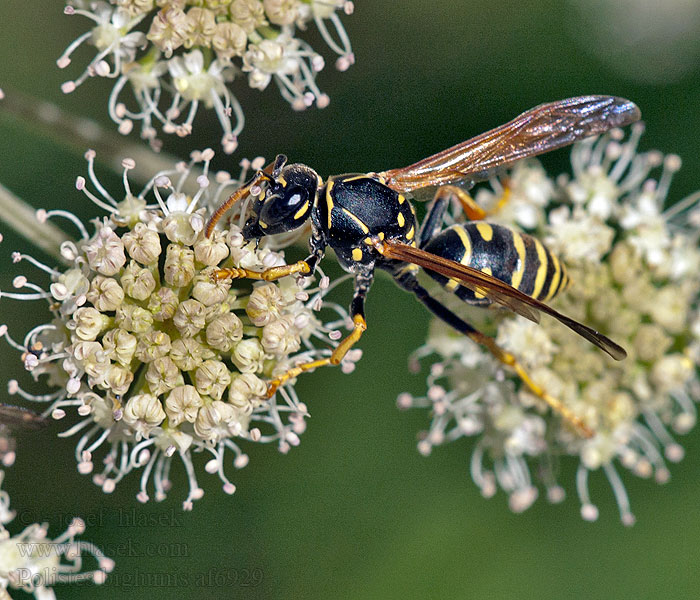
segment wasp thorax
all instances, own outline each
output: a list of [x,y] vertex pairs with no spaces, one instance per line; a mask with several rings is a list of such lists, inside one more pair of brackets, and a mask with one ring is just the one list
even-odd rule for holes
[[249,220],[244,231],[244,237],[249,238],[258,237],[290,231],[302,225],[310,215],[319,179],[315,171],[305,165],[295,164],[286,167],[264,187],[263,191],[254,206],[255,216]]

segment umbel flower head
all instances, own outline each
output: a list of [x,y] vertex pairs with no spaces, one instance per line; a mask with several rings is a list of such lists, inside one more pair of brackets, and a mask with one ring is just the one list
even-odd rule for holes
[[[14,519],[16,512],[10,509],[10,498],[6,491],[0,490],[0,595],[4,598],[9,598],[8,589],[14,589],[33,594],[37,600],[49,600],[57,598],[52,588],[56,583],[70,583],[91,581],[101,585],[106,579],[106,575],[113,570],[114,562],[108,558],[92,543],[76,539],[85,529],[85,523],[79,519],[73,519],[64,533],[53,539],[49,538],[47,525],[35,523],[28,526],[19,534],[12,536],[5,526]],[[92,557],[97,563],[95,570],[84,570],[83,561],[88,557]],[[0,470],[0,487],[4,478],[4,471]]]
[[190,135],[199,106],[214,110],[223,130],[222,147],[227,154],[233,152],[244,123],[243,111],[232,90],[234,80],[247,77],[249,87],[263,90],[273,81],[295,110],[302,110],[314,104],[321,108],[328,106],[329,98],[316,84],[316,74],[324,68],[324,58],[298,36],[312,21],[331,50],[339,55],[335,67],[344,72],[354,61],[350,41],[337,13],[352,14],[354,3],[345,0],[122,0],[98,1],[72,0],[65,9],[66,14],[87,17],[92,27],[71,43],[56,63],[61,68],[67,67],[75,50],[84,43],[93,46],[97,52],[80,76],[63,84],[62,90],[68,94],[90,77],[107,77],[115,80],[108,104],[109,113],[121,133],[128,134],[136,123],[141,123],[141,136],[158,149],[157,129],[182,136]]
[[[615,363],[592,345],[551,319],[543,318],[539,325],[504,311],[475,310],[469,317],[491,330],[499,344],[512,353],[529,370],[535,382],[559,399],[596,433],[590,440],[581,438],[521,386],[513,374],[494,361],[486,351],[438,323],[432,323],[427,343],[415,353],[415,360],[432,356],[426,396],[399,395],[400,408],[422,407],[431,409],[430,427],[420,435],[419,451],[428,456],[434,447],[465,437],[475,438],[470,464],[471,476],[486,498],[494,495],[499,488],[508,494],[511,511],[519,512],[531,506],[543,486],[550,502],[562,501],[565,491],[557,479],[559,457],[571,457],[578,462],[576,487],[584,520],[595,520],[599,514],[587,491],[589,472],[601,470],[610,482],[625,525],[635,522],[619,468],[664,483],[670,477],[666,462],[681,460],[684,451],[671,434],[688,432],[696,423],[695,403],[700,397],[700,315],[697,302],[700,289],[700,210],[697,193],[665,209],[672,175],[680,166],[680,158],[655,152],[638,153],[636,149],[643,127],[637,124],[626,141],[619,130],[579,144],[572,150],[573,175],[551,179],[535,160],[518,164],[508,177],[506,187],[496,182],[478,192],[475,199],[493,213],[495,221],[532,232],[566,263],[572,286],[552,303],[560,311],[599,330],[627,348],[628,358]],[[658,180],[649,177],[655,168],[662,167]]]
[[[262,168],[264,160],[244,161],[240,178],[234,179],[227,172],[209,173],[212,150],[192,153],[192,160],[155,175],[140,193],[132,192],[127,172],[136,165],[131,159],[124,160],[123,189],[118,198],[110,194],[94,175],[94,152],[87,152],[90,183],[79,177],[76,186],[109,215],[92,221],[93,233],[73,214],[64,210],[38,211],[38,219],[67,219],[76,229],[80,239],[60,246],[65,268],[54,268],[19,252],[13,255],[14,263],[25,261],[51,278],[47,287],[37,285],[21,274],[13,282],[18,292],[0,292],[0,297],[48,303],[47,320],[30,330],[19,343],[3,324],[0,334],[20,352],[26,370],[48,387],[45,394],[30,394],[15,380],[8,382],[9,393],[48,405],[44,412],[59,420],[71,409],[80,419],[60,435],[79,437],[75,452],[79,472],[89,475],[107,493],[132,470],[141,473],[139,500],[145,503],[151,495],[162,501],[170,485],[169,472],[173,458],[180,457],[190,483],[184,509],[202,496],[192,455],[202,451],[210,456],[204,470],[219,477],[227,494],[236,491],[225,472],[230,459],[235,468],[243,468],[249,460],[239,444],[274,441],[283,454],[298,443],[309,412],[288,382],[268,400],[266,382],[295,365],[329,355],[348,316],[342,308],[332,304],[333,322],[324,325],[315,314],[323,308],[328,279],[323,276],[317,286],[312,279],[287,277],[273,283],[236,280],[213,281],[211,274],[219,265],[260,270],[285,263],[282,253],[274,249],[291,242],[288,234],[261,244],[246,243],[237,224],[206,237],[202,233],[210,211],[243,181],[249,168]],[[351,370],[359,352],[347,356],[344,369]],[[185,187],[194,180],[197,192],[189,196]],[[316,340],[324,341],[322,349],[313,347]]]

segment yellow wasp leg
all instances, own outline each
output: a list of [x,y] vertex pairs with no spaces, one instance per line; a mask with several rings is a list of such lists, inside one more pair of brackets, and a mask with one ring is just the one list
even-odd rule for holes
[[435,200],[446,199],[453,197],[459,202],[464,213],[467,218],[472,221],[477,220],[483,220],[500,212],[509,201],[511,194],[510,188],[506,185],[501,196],[494,207],[487,211],[478,205],[468,192],[458,187],[451,185],[444,185],[438,189],[435,195]]
[[494,215],[499,213],[505,206],[509,202],[511,194],[511,190],[507,183],[504,187],[503,193],[500,198],[499,198],[495,207],[488,211],[487,215]]
[[546,403],[552,410],[558,414],[574,427],[584,438],[590,438],[595,434],[584,422],[581,418],[576,415],[566,406],[561,401],[547,393],[546,390],[534,382],[524,368],[517,360],[515,356],[498,346],[493,339],[475,330],[467,333],[470,338],[486,347],[497,360],[511,368],[532,393]]
[[[457,331],[489,350],[494,357],[512,370],[532,393],[546,403],[554,412],[558,414],[584,437],[588,438],[592,437],[594,433],[584,422],[559,400],[546,392],[542,387],[535,383],[525,369],[518,361],[515,356],[498,346],[494,340],[476,329],[458,316],[443,304],[432,296],[427,290],[418,283],[414,273],[404,270],[399,272],[395,279],[399,286],[408,291],[412,292],[432,313]],[[384,249],[378,242],[375,246],[380,251]]]
[[348,352],[359,340],[364,332],[367,328],[366,320],[362,315],[358,314],[353,317],[354,329],[333,351],[330,357],[300,364],[290,369],[286,372],[268,383],[267,398],[272,397],[280,385],[304,372],[325,366],[335,366],[339,364]]
[[212,274],[212,279],[219,281],[227,279],[247,278],[268,281],[273,281],[289,275],[298,273],[304,275],[311,273],[311,268],[307,261],[301,260],[293,264],[269,268],[261,272],[238,267],[216,269]]
[[487,212],[477,204],[467,192],[457,186],[451,185],[444,185],[437,190],[433,200],[438,201],[444,198],[448,199],[452,197],[456,198],[460,204],[465,215],[470,220],[482,220],[486,218]]

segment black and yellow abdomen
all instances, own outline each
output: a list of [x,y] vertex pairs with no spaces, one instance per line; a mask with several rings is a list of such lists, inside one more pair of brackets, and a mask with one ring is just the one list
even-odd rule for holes
[[[451,226],[430,240],[422,249],[489,274],[537,300],[548,301],[568,285],[569,279],[563,264],[536,238],[497,224],[482,222],[471,222]],[[485,305],[491,303],[488,299],[450,279],[431,271],[426,271],[433,279],[465,301],[471,304]]]

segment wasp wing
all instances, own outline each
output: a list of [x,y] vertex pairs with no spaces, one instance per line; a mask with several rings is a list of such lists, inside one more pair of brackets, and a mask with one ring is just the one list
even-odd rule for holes
[[462,285],[496,303],[506,307],[531,320],[539,322],[538,310],[555,318],[578,334],[603,350],[616,360],[623,360],[626,356],[626,350],[599,332],[562,314],[543,303],[527,295],[497,278],[470,267],[394,240],[387,240],[383,242],[381,251],[384,257],[411,263],[458,281]]
[[635,104],[623,98],[593,95],[576,97],[540,105],[520,115],[510,122],[404,168],[390,170],[377,174],[384,178],[386,185],[397,191],[407,193],[420,188],[442,185],[465,179],[474,182],[488,178],[494,168],[509,164],[520,159],[541,154],[567,145],[586,137],[600,134],[612,128],[625,126],[640,119],[641,113]]

